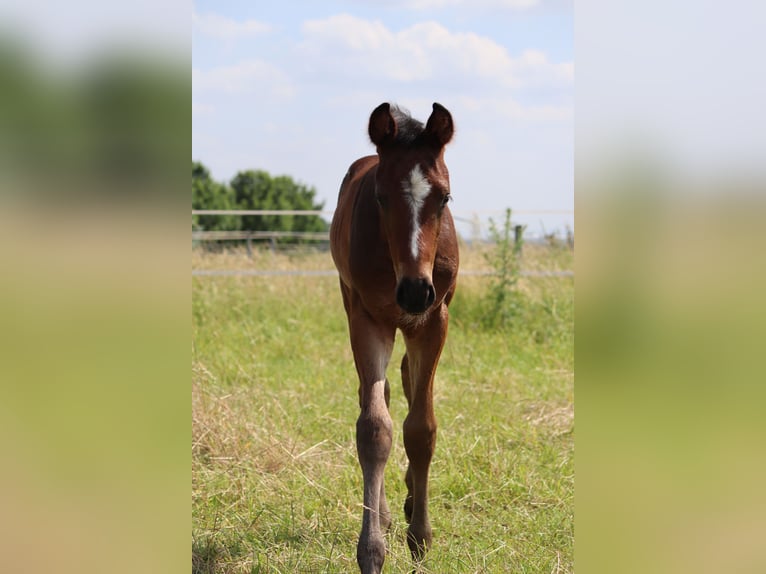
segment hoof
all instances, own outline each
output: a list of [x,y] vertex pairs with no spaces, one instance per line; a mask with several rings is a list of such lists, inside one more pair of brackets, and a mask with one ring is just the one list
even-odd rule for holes
[[430,527],[421,532],[416,532],[410,527],[407,532],[407,543],[413,559],[416,561],[422,560],[430,547],[432,542],[432,533]]
[[381,574],[383,565],[385,559],[386,549],[385,543],[382,537],[377,539],[364,539],[360,537],[357,547],[357,562],[359,566],[361,574]]

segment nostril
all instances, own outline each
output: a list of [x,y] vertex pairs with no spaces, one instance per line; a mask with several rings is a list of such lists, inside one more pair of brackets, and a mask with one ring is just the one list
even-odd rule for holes
[[426,307],[430,307],[434,302],[435,298],[435,291],[433,285],[429,284],[428,283],[427,290]]
[[403,281],[398,284],[396,291],[396,299],[397,303],[400,307],[404,308],[406,301],[406,291],[405,282]]

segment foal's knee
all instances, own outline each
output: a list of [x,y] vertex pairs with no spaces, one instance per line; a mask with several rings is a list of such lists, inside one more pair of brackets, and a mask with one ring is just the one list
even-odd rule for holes
[[368,462],[373,463],[386,462],[392,446],[393,428],[390,416],[386,413],[375,414],[363,412],[358,418],[356,428],[357,449],[359,458],[362,463]]

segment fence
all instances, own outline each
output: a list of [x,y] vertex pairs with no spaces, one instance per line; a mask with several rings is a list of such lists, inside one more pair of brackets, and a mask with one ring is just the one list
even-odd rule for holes
[[[216,269],[212,270],[198,269],[192,269],[192,276],[253,276],[258,277],[281,276],[304,276],[327,277],[338,276],[337,270],[263,270],[241,269],[222,270]],[[574,277],[574,272],[570,270],[553,271],[547,270],[522,270],[519,274],[523,277]],[[468,270],[459,270],[459,276],[492,276],[494,273],[490,271]]]
[[[244,241],[248,254],[252,257],[252,240],[268,240],[272,251],[276,250],[278,239],[295,239],[300,241],[329,242],[329,232],[269,231],[258,231],[240,230],[238,231],[192,231],[192,240],[204,242],[237,241]],[[338,273],[334,270],[299,270],[295,271],[239,269],[227,270],[214,270],[192,269],[192,276],[282,276],[286,275],[305,276],[332,276]],[[317,210],[193,210],[191,215],[234,215],[239,216],[256,215],[331,216],[335,211]],[[471,230],[470,239],[462,238],[468,242],[481,240],[482,232],[481,215],[502,214],[504,211],[474,211],[467,217],[453,214],[453,220],[469,225]],[[573,277],[573,271],[567,270],[562,271],[530,270],[520,272],[523,277]],[[564,215],[573,215],[573,210],[514,210],[511,215],[551,214]],[[460,276],[486,276],[493,275],[490,271],[460,270]],[[526,225],[514,224],[514,241],[521,241],[525,233]],[[571,247],[575,246],[572,229],[567,226],[565,242]],[[549,241],[556,235],[543,233],[542,238]]]
[[[330,236],[325,232],[261,231],[200,231],[192,231],[192,239],[196,241],[210,241],[245,240],[250,248],[253,240],[269,240],[273,248],[277,239],[298,239],[304,241],[328,241]],[[476,210],[471,212],[452,214],[460,235],[467,242],[482,240],[489,228],[488,221],[494,215],[503,216],[504,210]],[[514,227],[515,238],[519,239],[524,232],[526,240],[545,240],[556,236],[556,232],[547,232],[543,227],[540,233],[531,232],[528,218],[535,215],[548,216],[573,216],[573,210],[557,209],[541,209],[537,210],[513,210],[512,215],[514,219],[527,218],[527,223],[523,225],[517,223]],[[255,215],[316,216],[332,216],[333,210],[193,210],[191,215],[218,215],[251,216]],[[573,244],[573,226],[571,221],[567,223],[565,233],[567,242]]]

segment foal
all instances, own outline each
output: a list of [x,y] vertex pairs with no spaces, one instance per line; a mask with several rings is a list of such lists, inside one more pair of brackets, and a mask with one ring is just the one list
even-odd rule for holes
[[435,370],[447,335],[448,307],[455,291],[458,266],[458,247],[453,221],[447,205],[450,198],[449,174],[444,161],[444,147],[453,138],[453,117],[437,102],[425,126],[396,107],[384,102],[371,113],[368,130],[370,138],[377,148],[377,155],[364,157],[354,162],[344,177],[330,231],[331,252],[340,277],[340,286],[349,326],[350,339],[359,381],[360,414],[356,426],[357,451],[363,476],[364,506],[361,531],[357,549],[357,560],[362,574],[379,574],[386,554],[383,531],[391,525],[391,515],[384,492],[384,470],[392,445],[392,421],[388,410],[390,393],[386,372],[398,327],[403,333],[406,349],[401,365],[402,385],[410,409],[403,423],[404,444],[409,463],[405,478],[408,491],[403,511],[409,524],[407,542],[414,560],[422,559],[433,538],[427,509],[429,468],[435,445],[437,427],[433,405],[433,385]]

